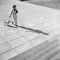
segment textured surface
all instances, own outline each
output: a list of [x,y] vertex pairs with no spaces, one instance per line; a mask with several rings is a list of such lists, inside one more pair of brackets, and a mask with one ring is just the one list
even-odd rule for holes
[[[59,47],[58,40],[54,40],[52,41],[48,42],[50,41],[45,41],[42,43],[24,52],[18,55],[11,59],[9,60],[48,60],[52,58],[53,56],[57,55],[60,51]],[[59,56],[59,55],[58,54],[58,56]]]
[[[21,2],[16,0],[6,0],[4,1],[4,0],[0,0],[0,60],[7,60],[14,57],[15,56],[19,55],[21,53],[33,47],[34,47],[34,49],[32,49],[33,51],[31,52],[31,50],[29,50],[26,56],[29,56],[27,58],[29,58],[33,56],[35,54],[37,55],[37,53],[39,53],[43,49],[48,46],[47,45],[49,44],[47,42],[44,41],[48,40],[51,41],[57,39],[58,36],[58,41],[60,38],[59,37],[60,37],[59,33],[60,34],[60,28],[59,28],[59,24],[60,22],[58,20],[60,19],[57,19],[57,14],[60,14],[60,11],[54,9],[51,9],[46,7],[38,6],[37,5],[34,5],[29,3],[26,3],[26,2]],[[33,29],[39,29],[39,30],[43,31],[49,34],[48,36],[43,34],[38,34],[38,33],[36,33],[27,30],[29,30],[21,29],[21,28],[11,28],[6,26],[4,26],[4,20],[8,21],[10,19],[8,18],[10,13],[12,9],[12,5],[15,4],[17,5],[17,9],[18,9],[19,13],[18,13],[18,25],[22,25],[22,26],[25,26],[30,28],[33,28]],[[56,44],[55,43],[52,45],[52,47],[50,46],[50,48],[53,48],[53,47],[57,46],[57,43]],[[29,51],[34,54],[30,54]],[[11,18],[11,20],[13,21],[13,18]],[[42,54],[41,52],[42,55],[45,54],[45,53]],[[56,50],[54,49],[55,52]],[[34,46],[36,46],[36,48]],[[59,50],[57,48],[56,49]],[[24,57],[24,59],[26,58]],[[58,15],[59,18],[59,15]],[[38,45],[38,48],[37,45]],[[45,48],[48,49],[48,48]],[[33,50],[36,49],[36,50]],[[53,53],[55,54],[54,52]],[[41,46],[39,47],[39,46]],[[42,48],[40,49],[40,48]],[[58,22],[57,21],[58,21]],[[59,22],[59,23],[58,23]],[[54,36],[55,36],[55,37]],[[44,50],[45,51],[45,50]],[[25,53],[24,53],[25,54]],[[49,56],[50,57],[50,56]],[[32,59],[32,58],[31,59]]]

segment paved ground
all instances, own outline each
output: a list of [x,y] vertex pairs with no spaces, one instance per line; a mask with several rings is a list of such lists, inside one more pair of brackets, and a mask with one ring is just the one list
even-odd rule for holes
[[[33,47],[34,47],[20,54],[17,55],[18,55],[9,60],[50,60],[51,59],[54,60],[54,59],[57,60],[57,59],[60,59],[59,54],[60,53],[60,49],[59,49],[59,43],[58,43],[58,40],[55,39],[52,39],[52,41],[46,40],[45,41]],[[39,39],[40,40],[40,39]],[[50,40],[51,40],[51,39]]]
[[[1,0],[0,3],[0,60],[7,60],[21,53],[22,52],[31,48],[34,46],[35,46],[41,43],[46,40],[48,40],[56,35],[60,34],[60,29],[59,24],[60,24],[59,20],[60,19],[57,19],[57,15],[58,13],[58,18],[59,18],[60,14],[60,11],[53,9],[48,8],[40,6],[37,6],[29,3],[16,1],[14,0],[7,0],[5,1]],[[18,5],[17,6],[18,12],[19,10],[18,17],[18,25],[20,25],[31,28],[36,29],[38,29],[45,32],[49,34],[48,36],[43,34],[40,34],[29,31],[27,33],[27,30],[20,28],[11,28],[4,26],[4,20],[9,20],[9,18],[8,17],[11,11],[13,3],[14,4]],[[12,17],[11,20],[13,20]]]
[[30,3],[41,6],[45,6],[46,7],[55,9],[60,10],[60,1],[59,0],[53,1],[42,1],[39,0],[35,1],[27,1]]

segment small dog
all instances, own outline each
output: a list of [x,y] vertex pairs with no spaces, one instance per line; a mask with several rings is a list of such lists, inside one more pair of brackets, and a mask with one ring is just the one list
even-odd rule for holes
[[10,24],[12,22],[10,21],[4,21],[4,24],[5,26]]

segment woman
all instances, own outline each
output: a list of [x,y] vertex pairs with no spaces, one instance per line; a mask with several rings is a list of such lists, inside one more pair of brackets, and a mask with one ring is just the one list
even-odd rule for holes
[[[9,17],[10,19],[11,15],[13,15],[14,23],[15,21],[15,26],[17,26],[17,16],[18,10],[16,9],[16,5],[13,5],[13,8]],[[14,24],[13,21],[12,24]]]

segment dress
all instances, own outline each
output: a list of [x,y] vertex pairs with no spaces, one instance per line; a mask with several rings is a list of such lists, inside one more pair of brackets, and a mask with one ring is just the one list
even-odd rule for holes
[[16,23],[17,21],[17,14],[15,13],[13,13],[13,18]]
[[18,10],[14,9],[12,10],[13,16],[13,18],[16,25],[17,23],[17,15],[16,11]]

